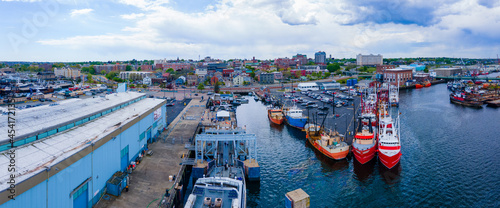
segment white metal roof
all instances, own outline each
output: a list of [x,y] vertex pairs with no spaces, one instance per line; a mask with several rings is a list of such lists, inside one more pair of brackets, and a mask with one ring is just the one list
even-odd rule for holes
[[[15,130],[16,138],[21,137],[24,135],[50,128],[50,127],[70,121],[77,118],[83,117],[122,103],[133,100],[145,95],[144,93],[130,92],[123,93],[116,93],[108,95],[105,98],[96,96],[96,98],[78,99],[70,99],[57,102],[59,105],[52,106],[46,105],[20,110],[16,109],[14,119],[15,117]],[[7,132],[8,128],[7,115],[0,115],[0,120],[5,121],[6,122],[0,122],[0,132]],[[0,137],[0,142],[8,141],[7,135]]]
[[[16,159],[15,163],[17,172],[16,183],[21,182],[42,171],[57,164],[63,160],[78,152],[84,148],[101,139],[110,133],[115,129],[119,128],[139,116],[162,103],[163,100],[159,99],[146,98],[140,101],[108,114],[88,122],[84,124],[31,143],[18,147],[14,148],[16,153]],[[0,191],[6,189],[10,186],[7,182],[11,174],[7,168],[0,168]],[[9,150],[1,152],[0,159],[0,167],[7,167],[10,163],[9,155],[6,154]]]
[[216,117],[230,117],[230,115],[228,111],[220,110],[222,111],[218,111],[216,115]]

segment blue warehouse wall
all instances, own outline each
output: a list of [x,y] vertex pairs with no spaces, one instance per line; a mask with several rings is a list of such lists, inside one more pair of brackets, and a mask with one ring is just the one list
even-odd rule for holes
[[[3,207],[39,207],[43,208],[60,207],[73,207],[74,197],[70,195],[76,188],[88,179],[91,178],[87,183],[86,189],[89,191],[80,191],[79,194],[87,193],[87,205],[90,207],[95,204],[103,193],[107,180],[111,178],[113,174],[121,169],[121,150],[128,145],[129,151],[129,162],[133,160],[147,143],[147,136],[141,140],[140,135],[151,127],[151,136],[155,135],[158,128],[162,123],[165,128],[165,118],[166,108],[163,104],[161,117],[157,119],[157,127],[153,129],[154,117],[154,113],[142,117],[140,121],[127,129],[117,136],[66,168],[22,194],[16,197],[16,200],[11,200],[0,206]],[[51,168],[53,169],[57,168],[57,164]]]
[[[91,154],[89,154],[68,167],[64,169],[55,175],[49,178],[48,183],[48,207],[73,207],[73,197],[69,195],[71,192],[91,176]],[[89,193],[89,199],[90,197],[90,191]]]
[[93,186],[90,187],[92,197],[94,197],[93,202],[94,204],[99,200],[100,196],[104,190],[107,180],[118,170],[120,170],[120,142],[119,137],[112,139],[97,149],[94,150],[93,155],[93,178],[92,182]]
[[46,204],[47,202],[47,185],[46,181],[43,181],[43,182],[34,187],[20,195],[15,198],[15,200],[10,200],[7,202],[1,205],[1,207],[9,208],[32,207],[47,208]]
[[[119,136],[121,140],[121,149],[125,148],[128,144],[129,146],[129,156],[128,160],[131,161],[139,152],[145,145],[146,143],[146,139],[140,140],[139,136],[142,132],[146,130],[147,128],[147,124],[151,125],[151,122],[144,122],[149,118],[144,118],[144,119],[137,123],[132,126],[126,130],[122,132]],[[144,128],[142,127],[146,125],[146,128],[142,131],[139,130]],[[120,154],[118,151],[118,156],[120,156]]]

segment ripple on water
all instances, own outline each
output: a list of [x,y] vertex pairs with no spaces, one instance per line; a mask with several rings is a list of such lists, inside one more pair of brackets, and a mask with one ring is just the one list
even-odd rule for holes
[[286,126],[282,127],[270,126],[265,106],[250,99],[250,104],[241,105],[237,111],[238,125],[246,125],[248,133],[254,133],[258,136],[257,149],[262,178],[258,186],[248,186],[248,207],[283,207],[285,193],[302,187],[311,197],[311,207],[470,207],[500,207],[500,180],[498,176],[500,172],[500,140],[498,126],[500,122],[500,109],[484,108],[478,110],[450,104],[446,85],[436,85],[422,90],[402,91],[400,100],[402,156],[398,169],[387,171],[376,159],[367,165],[360,165],[352,157],[342,162],[335,162],[324,158],[306,143],[304,132]]

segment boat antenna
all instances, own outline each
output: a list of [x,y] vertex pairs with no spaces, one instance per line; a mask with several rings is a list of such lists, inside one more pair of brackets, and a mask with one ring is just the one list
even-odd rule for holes
[[373,131],[371,123],[371,118],[368,118],[368,122],[369,130],[370,133],[373,133]]
[[362,123],[361,119],[363,118],[359,117],[358,120],[359,118],[358,131],[358,132],[362,132]]
[[320,129],[324,129],[325,123],[328,113],[329,112],[327,112],[324,117],[322,123],[321,127],[320,128]]

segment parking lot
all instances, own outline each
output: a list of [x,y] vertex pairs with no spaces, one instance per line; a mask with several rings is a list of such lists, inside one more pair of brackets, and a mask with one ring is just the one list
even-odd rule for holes
[[354,121],[353,123],[354,105],[359,112],[360,97],[356,94],[349,96],[348,95],[347,91],[335,90],[330,91],[313,91],[289,93],[278,92],[272,93],[287,106],[295,105],[303,110],[303,114],[309,117],[310,121],[320,124],[324,124],[325,128],[333,130],[336,128],[339,133],[343,134],[347,134],[346,141],[350,144],[352,141],[352,135],[348,133],[353,131]]

